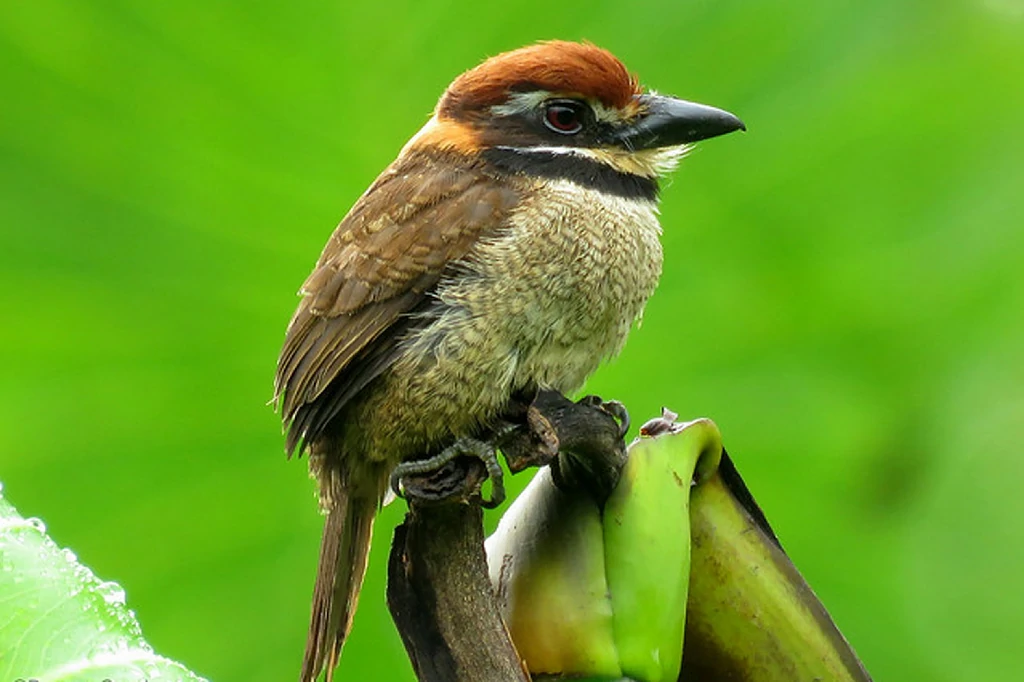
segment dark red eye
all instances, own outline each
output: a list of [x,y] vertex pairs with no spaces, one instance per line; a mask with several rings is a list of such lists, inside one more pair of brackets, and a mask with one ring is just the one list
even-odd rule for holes
[[583,105],[573,101],[557,101],[548,103],[546,107],[544,121],[549,129],[562,134],[575,134],[583,128]]

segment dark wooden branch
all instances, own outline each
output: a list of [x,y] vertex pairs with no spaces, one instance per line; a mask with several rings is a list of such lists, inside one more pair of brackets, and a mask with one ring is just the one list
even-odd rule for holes
[[[512,644],[493,595],[484,552],[480,488],[486,473],[480,461],[461,457],[434,474],[405,478],[403,484],[410,507],[404,523],[395,530],[388,570],[388,605],[419,680],[426,682],[527,682],[530,678]],[[626,456],[621,425],[613,415],[617,410],[592,397],[575,404],[559,394],[545,391],[511,410],[507,418],[520,426],[499,441],[512,472],[550,463],[558,485],[584,486],[602,503],[614,487]]]
[[[453,682],[470,680],[524,682],[530,679],[522,665],[499,614],[490,584],[483,546],[482,509],[471,501],[479,499],[479,487],[485,476],[483,466],[476,460],[459,459],[434,476],[406,483],[406,492],[413,495],[405,522],[395,530],[388,570],[388,604],[418,678],[435,682]],[[438,495],[450,495],[446,500],[438,499]]]

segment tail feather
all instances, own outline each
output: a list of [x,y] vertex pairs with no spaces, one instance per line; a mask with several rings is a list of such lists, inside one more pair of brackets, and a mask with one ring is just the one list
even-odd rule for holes
[[352,498],[345,490],[335,490],[330,502],[323,532],[318,569],[313,598],[310,625],[300,678],[301,682],[314,682],[326,665],[326,681],[331,682],[345,639],[350,629],[367,564],[372,528],[378,502],[371,499]]

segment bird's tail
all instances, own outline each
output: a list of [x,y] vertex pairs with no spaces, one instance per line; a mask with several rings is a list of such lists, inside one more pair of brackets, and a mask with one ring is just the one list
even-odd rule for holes
[[329,497],[312,604],[310,625],[300,678],[301,682],[314,682],[326,665],[326,682],[331,682],[345,639],[350,629],[367,564],[373,523],[378,504],[377,500],[353,497],[340,486],[336,486]]

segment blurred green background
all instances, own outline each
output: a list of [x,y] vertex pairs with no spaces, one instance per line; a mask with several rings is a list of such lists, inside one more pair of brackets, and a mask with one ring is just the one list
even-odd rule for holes
[[[622,357],[592,378],[587,390],[626,401],[638,423],[666,404],[687,417],[711,416],[790,554],[878,680],[1008,680],[1024,668],[1024,452],[1024,0],[984,0],[750,3],[739,0],[644,3],[294,2],[9,0],[0,7],[0,479],[22,513],[44,518],[54,537],[105,578],[120,581],[153,646],[216,681],[295,679],[304,639],[321,523],[303,461],[284,461],[279,422],[268,406],[275,359],[299,287],[336,222],[427,116],[449,79],[489,55],[543,38],[587,38],[616,52],[651,87],[735,111],[750,131],[702,144],[664,190],[666,276]],[[411,680],[411,671],[384,607],[384,569],[390,530],[403,513],[396,503],[380,519],[362,604],[342,664],[343,679]]]

